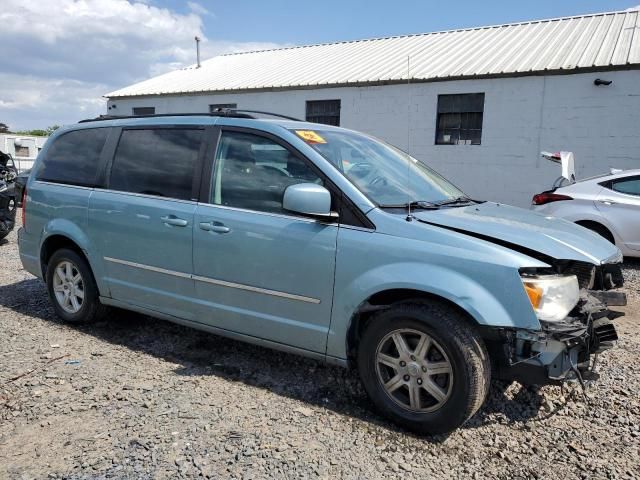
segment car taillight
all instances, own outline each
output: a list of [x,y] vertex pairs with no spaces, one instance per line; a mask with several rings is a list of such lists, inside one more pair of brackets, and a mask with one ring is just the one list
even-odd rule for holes
[[532,205],[542,205],[558,201],[570,200],[574,199],[571,196],[549,192],[545,192],[538,194],[534,195],[532,199]]
[[25,186],[22,193],[21,205],[22,219],[22,227],[25,228],[26,226],[26,210],[27,190],[26,186]]

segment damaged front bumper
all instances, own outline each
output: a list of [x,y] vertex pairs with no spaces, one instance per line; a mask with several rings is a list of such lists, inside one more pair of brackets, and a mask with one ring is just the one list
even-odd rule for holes
[[568,380],[577,380],[581,383],[599,378],[595,370],[597,354],[613,347],[618,338],[612,320],[625,314],[609,309],[609,306],[626,306],[626,295],[620,292],[612,291],[582,289],[580,293],[580,301],[569,316],[563,322],[541,322],[542,329],[538,331],[518,330],[504,330],[500,332],[502,352],[497,356],[498,361],[494,363],[494,371],[497,378],[505,380],[516,380],[524,384],[560,384]]
[[10,199],[0,197],[0,238],[4,237],[9,232],[14,228],[15,224],[15,203]]

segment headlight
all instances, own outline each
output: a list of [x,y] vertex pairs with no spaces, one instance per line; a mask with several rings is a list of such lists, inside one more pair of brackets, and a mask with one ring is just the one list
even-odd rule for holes
[[551,322],[557,322],[563,320],[575,306],[579,299],[579,287],[576,275],[546,275],[544,276],[522,277],[524,287],[533,308],[539,319]]

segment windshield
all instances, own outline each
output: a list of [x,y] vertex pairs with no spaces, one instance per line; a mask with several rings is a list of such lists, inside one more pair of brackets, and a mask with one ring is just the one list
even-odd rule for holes
[[380,206],[402,206],[412,202],[440,203],[463,197],[464,193],[444,178],[421,162],[395,147],[366,135],[349,131],[319,130],[294,130],[294,132],[337,168],[366,195]]

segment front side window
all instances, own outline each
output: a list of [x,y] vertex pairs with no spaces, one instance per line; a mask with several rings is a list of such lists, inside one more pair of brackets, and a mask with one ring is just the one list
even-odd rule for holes
[[192,199],[192,186],[203,134],[203,129],[171,128],[160,128],[156,129],[143,129],[123,130],[112,164],[109,188],[114,190],[187,200]]
[[95,186],[100,156],[109,132],[110,128],[93,128],[91,129],[80,129],[66,133],[57,138],[48,150],[46,156],[41,162],[36,177],[39,180],[84,186]]
[[306,121],[316,123],[338,126],[340,125],[340,120],[341,100],[320,100],[316,101],[306,101]]
[[626,194],[640,196],[640,178],[635,177],[628,179],[624,179],[614,180],[612,183],[612,189],[615,191]]
[[324,157],[346,176],[358,189],[380,206],[394,206],[416,201],[431,202],[441,202],[464,197],[464,193],[426,165],[391,145],[364,134],[345,130],[293,130],[297,135]]
[[289,213],[282,208],[282,201],[285,189],[289,186],[300,183],[314,183],[321,184],[321,180],[305,162],[286,148],[270,139],[256,135],[242,132],[223,132],[217,149],[211,189],[211,200],[212,204],[273,213]]
[[438,106],[436,140],[436,145],[481,145],[484,103],[484,93],[475,93],[473,94],[450,94],[438,96]]

